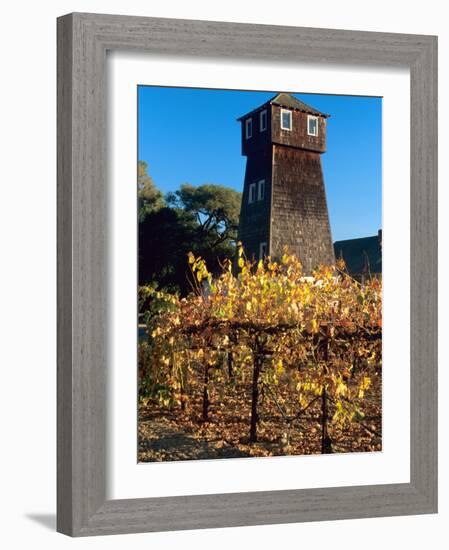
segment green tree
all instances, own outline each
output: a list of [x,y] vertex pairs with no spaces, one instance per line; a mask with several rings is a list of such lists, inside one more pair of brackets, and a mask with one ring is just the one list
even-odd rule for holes
[[225,258],[231,258],[235,254],[241,194],[234,190],[218,185],[204,185],[196,187],[185,183],[176,192],[168,194],[165,200],[161,191],[157,188],[148,172],[147,162],[138,161],[139,233],[139,281],[141,285],[149,284],[185,295],[191,290],[191,282],[188,278],[190,271],[187,261],[187,252],[193,252],[207,261],[212,273],[218,273]]
[[146,214],[139,224],[139,278],[140,284],[157,284],[158,288],[162,288],[172,291],[180,291],[183,295],[189,292],[187,255],[193,246],[196,250],[197,238],[197,225],[194,219],[189,219],[184,213],[173,208],[164,207]]
[[147,214],[154,212],[165,206],[164,198],[162,193],[155,185],[152,178],[148,173],[148,164],[144,161],[138,161],[138,183],[137,181],[138,189],[139,211],[139,221],[143,221]]
[[196,187],[189,184],[183,184],[176,192],[168,194],[166,198],[169,205],[182,210],[187,214],[194,217],[198,225],[199,231],[199,237],[210,249],[214,250],[224,244],[236,244],[241,200],[241,194],[233,189],[221,185],[211,184],[200,185]]

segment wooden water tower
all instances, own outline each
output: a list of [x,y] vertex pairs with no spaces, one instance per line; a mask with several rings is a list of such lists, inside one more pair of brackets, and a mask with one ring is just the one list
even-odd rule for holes
[[309,273],[320,264],[334,264],[334,256],[321,162],[321,155],[326,149],[326,119],[330,116],[320,112],[287,93],[280,93],[259,107],[239,119],[242,130],[242,153],[247,159],[239,227],[239,238],[249,259],[258,259],[268,255],[279,259],[285,246],[301,260],[305,273]]

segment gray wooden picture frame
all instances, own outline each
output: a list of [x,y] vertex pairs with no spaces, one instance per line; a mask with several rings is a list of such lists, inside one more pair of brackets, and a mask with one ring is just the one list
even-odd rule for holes
[[[74,13],[58,18],[58,410],[57,530],[75,536],[236,526],[432,513],[437,512],[437,37],[428,36],[288,27]],[[411,483],[117,500],[106,500],[106,381],[108,361],[105,322],[108,313],[107,292],[107,241],[106,120],[106,54],[107,50],[130,50],[138,52],[202,57],[383,65],[409,67],[411,75],[411,227],[411,411]]]

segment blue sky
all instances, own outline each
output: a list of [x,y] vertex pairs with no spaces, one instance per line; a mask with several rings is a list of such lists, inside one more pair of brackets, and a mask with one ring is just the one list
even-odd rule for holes
[[[147,162],[154,182],[164,193],[178,189],[183,182],[198,185],[209,183],[221,184],[242,191],[246,158],[241,156],[240,125],[236,119],[268,100],[277,92],[262,92],[138,86],[138,158]],[[327,125],[327,151],[322,157],[324,176],[333,241],[375,235],[381,226],[381,119],[382,99],[377,97],[339,96],[299,93],[294,95],[305,102],[330,115]]]

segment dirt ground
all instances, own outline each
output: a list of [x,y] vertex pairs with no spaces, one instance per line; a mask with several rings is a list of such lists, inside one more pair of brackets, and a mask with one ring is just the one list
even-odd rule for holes
[[[249,409],[244,408],[236,409],[235,402],[216,399],[211,406],[209,422],[203,422],[200,413],[201,409],[200,396],[195,396],[187,410],[182,412],[179,407],[170,411],[155,404],[140,405],[139,410],[138,439],[138,462],[169,461],[266,456],[321,454],[321,412],[319,402],[296,421],[289,428],[272,403],[268,401],[262,404],[258,430],[258,442],[249,445]],[[379,380],[365,401],[365,417],[362,422],[354,422],[344,430],[330,426],[329,433],[332,440],[332,453],[381,451],[382,447],[381,385]],[[240,393],[246,389],[235,388]]]

